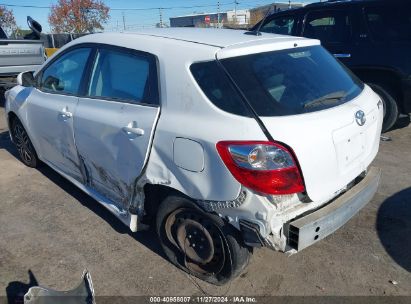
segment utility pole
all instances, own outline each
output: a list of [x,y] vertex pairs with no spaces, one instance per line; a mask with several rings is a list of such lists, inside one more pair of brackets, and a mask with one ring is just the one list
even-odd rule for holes
[[[289,0],[289,9],[291,9],[291,0]],[[321,1],[320,0],[320,2],[321,2]]]
[[234,1],[235,6],[234,13],[235,18],[234,23],[237,24],[237,5],[239,4],[237,0]]
[[79,22],[79,33],[82,33],[82,11],[81,4],[82,3],[78,2],[78,6]]
[[125,14],[126,13],[122,12],[123,27],[124,32],[126,29],[126,27]]
[[163,21],[162,12],[162,8],[159,8],[159,24],[160,28],[163,28]]
[[217,18],[218,16],[217,23],[217,27],[220,28],[220,1],[218,1],[217,4]]

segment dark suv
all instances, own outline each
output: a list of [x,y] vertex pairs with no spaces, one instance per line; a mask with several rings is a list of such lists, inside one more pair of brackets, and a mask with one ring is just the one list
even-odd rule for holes
[[[384,120],[383,131],[389,130],[397,120],[400,112],[405,113],[411,113],[411,0],[352,0],[350,1],[331,1],[310,4],[302,8],[278,12],[269,16],[264,20],[260,30],[264,32],[307,37],[321,40],[323,46],[348,67],[363,81],[371,86],[381,97],[384,103]],[[257,24],[252,30],[256,31],[261,24]]]

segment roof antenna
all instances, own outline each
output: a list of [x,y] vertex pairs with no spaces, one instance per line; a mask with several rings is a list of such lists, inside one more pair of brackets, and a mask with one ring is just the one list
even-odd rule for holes
[[250,35],[260,36],[262,35],[260,31],[260,30],[264,23],[267,18],[270,14],[274,4],[271,4],[264,17],[260,22],[257,28],[251,31],[247,31],[243,34]]

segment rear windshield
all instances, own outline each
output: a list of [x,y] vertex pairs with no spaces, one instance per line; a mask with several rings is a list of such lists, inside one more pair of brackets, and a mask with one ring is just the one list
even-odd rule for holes
[[[351,100],[360,94],[363,89],[363,83],[354,76],[330,54],[320,46],[310,47],[248,55],[221,60],[221,62],[245,97],[259,116],[280,116],[302,114],[326,109],[340,105]],[[203,91],[214,104],[221,109],[234,114],[245,116],[250,115],[244,106],[244,102],[224,72],[218,65],[216,61],[192,64],[191,69],[194,77]]]
[[322,110],[337,106],[351,100],[360,94],[363,89],[363,83],[358,79],[321,46],[310,47],[269,52],[249,55],[220,60],[259,116],[279,116],[300,114]]

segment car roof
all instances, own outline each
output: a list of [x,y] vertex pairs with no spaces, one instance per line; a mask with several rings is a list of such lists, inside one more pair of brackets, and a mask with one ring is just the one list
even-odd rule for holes
[[[290,13],[306,11],[311,9],[324,8],[330,8],[340,6],[346,6],[359,5],[377,3],[387,3],[387,0],[329,0],[327,1],[310,3],[302,7],[295,7],[288,10],[284,10],[272,13],[270,16],[279,15],[289,14]],[[390,4],[395,3],[408,2],[408,0],[390,0]]]
[[159,39],[168,39],[181,41],[190,43],[194,43],[212,46],[213,47],[223,48],[239,44],[247,44],[255,42],[261,43],[263,41],[267,41],[267,43],[283,42],[286,40],[295,41],[297,37],[293,37],[282,35],[262,33],[262,35],[258,36],[242,30],[218,29],[190,28],[155,28],[132,32],[123,34],[128,35],[145,36],[158,37]]
[[[330,1],[318,2],[312,3],[305,6],[305,8],[321,7],[325,7],[337,5],[341,5],[362,4],[378,2],[388,2],[387,0],[328,0]],[[391,3],[405,1],[407,0],[391,0],[389,1]]]
[[164,60],[174,60],[176,55],[188,62],[195,62],[215,59],[218,55],[224,58],[231,56],[237,56],[270,51],[315,45],[321,44],[318,40],[289,36],[266,33],[259,35],[252,34],[239,30],[221,29],[175,28],[157,29],[153,28],[134,32],[116,33],[101,33],[83,36],[67,44],[57,51],[49,60],[71,47],[75,45],[92,43],[93,44],[105,44],[127,48],[145,52],[152,54]]

